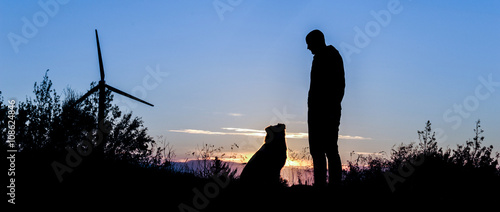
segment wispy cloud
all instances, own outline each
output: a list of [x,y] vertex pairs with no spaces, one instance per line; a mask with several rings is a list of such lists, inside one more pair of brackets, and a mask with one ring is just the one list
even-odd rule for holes
[[[264,137],[266,134],[265,130],[261,130],[242,128],[234,128],[226,127],[221,129],[225,131],[212,131],[192,129],[172,130],[168,130],[171,132],[185,133],[192,134],[215,135],[236,135],[247,136],[260,137]],[[304,139],[308,138],[308,133],[300,132],[296,133],[292,132],[286,132],[286,138],[291,139]],[[339,139],[346,140],[370,140],[370,138],[359,136],[343,135],[339,135]]]
[[185,133],[192,134],[196,134],[213,135],[224,135],[227,133],[220,132],[216,132],[203,130],[189,129],[185,129],[181,130],[169,130],[169,131],[174,132]]
[[348,140],[371,140],[371,138],[367,137],[358,136],[344,135],[339,135],[338,139],[339,137],[339,139]]
[[215,135],[234,135],[251,136],[262,137],[266,134],[264,130],[243,129],[237,128],[221,128],[224,130],[228,130],[224,132],[214,131],[201,130],[193,129],[171,130],[168,131],[182,133],[194,134]]
[[297,133],[287,132],[286,134],[286,138],[299,139],[303,139],[308,138],[308,133]]
[[248,129],[246,128],[222,128],[222,129],[231,131],[242,132],[247,132],[258,133],[262,133],[266,131],[262,130]]
[[228,116],[239,117],[243,116],[243,114],[239,113],[227,113]]

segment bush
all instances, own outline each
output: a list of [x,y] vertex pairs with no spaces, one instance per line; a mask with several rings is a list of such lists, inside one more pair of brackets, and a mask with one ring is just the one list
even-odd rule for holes
[[[232,169],[229,163],[220,160],[226,156],[226,154],[222,153],[223,147],[215,147],[215,145],[203,144],[201,149],[197,148],[195,151],[188,153],[191,155],[196,157],[193,164],[191,164],[191,167],[186,167],[187,170],[197,176],[203,178],[209,178],[215,176],[219,174],[223,174],[228,175],[230,179],[234,179],[237,171],[237,169]],[[185,165],[188,166],[187,160]]]
[[[26,98],[25,102],[20,101],[16,103],[17,107],[16,124],[16,134],[17,148],[20,152],[49,151],[64,152],[66,147],[74,148],[81,147],[83,141],[97,142],[97,138],[102,137],[96,130],[97,122],[98,94],[94,93],[77,106],[70,106],[75,102],[79,95],[69,88],[65,91],[66,99],[61,102],[60,97],[52,87],[52,82],[49,78],[47,69],[41,83],[35,82],[33,88],[34,98]],[[105,122],[111,126],[111,131],[107,135],[106,144],[102,144],[107,157],[135,163],[146,160],[151,154],[151,150],[147,148],[155,142],[147,133],[147,129],[140,118],[136,117],[132,118],[131,112],[123,116],[117,105],[112,105],[113,96],[109,90],[106,94],[106,101]],[[7,110],[5,105],[0,104],[0,117],[6,117]],[[2,140],[6,139],[6,126],[0,130]],[[94,87],[97,83],[92,83],[90,87]]]

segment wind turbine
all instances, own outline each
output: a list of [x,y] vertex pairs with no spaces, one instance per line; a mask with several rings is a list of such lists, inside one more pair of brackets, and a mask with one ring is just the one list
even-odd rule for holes
[[[95,30],[96,38],[98,55],[100,71],[100,79],[99,84],[91,89],[85,94],[72,104],[72,106],[76,105],[80,103],[93,93],[99,91],[98,119],[98,130],[99,128],[99,123],[103,122],[105,118],[105,107],[106,89],[143,103],[148,105],[154,107],[154,105],[124,92],[107,84],[106,84],[104,79],[105,77],[102,58],[101,53],[99,41],[97,29]],[[106,144],[105,140],[101,142],[105,145]],[[106,136],[103,136],[104,140]]]

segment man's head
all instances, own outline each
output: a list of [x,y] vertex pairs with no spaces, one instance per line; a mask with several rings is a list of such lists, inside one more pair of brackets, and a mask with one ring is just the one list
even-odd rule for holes
[[316,30],[311,31],[306,37],[307,49],[309,49],[310,50],[312,54],[316,54],[318,51],[320,49],[326,46],[324,35],[321,31],[316,29]]

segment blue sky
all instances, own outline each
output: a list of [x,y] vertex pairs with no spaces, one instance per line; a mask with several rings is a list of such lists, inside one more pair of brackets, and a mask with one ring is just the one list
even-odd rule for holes
[[474,121],[481,119],[486,138],[485,144],[500,147],[500,116],[498,112],[500,87],[500,27],[500,3],[495,1],[465,2],[408,1],[272,1],[155,1],[42,1],[1,1],[0,6],[0,89],[5,99],[15,98],[21,100],[33,95],[33,83],[41,80],[45,70],[50,69],[49,76],[59,94],[68,86],[82,94],[88,90],[90,82],[99,80],[99,74],[94,29],[99,31],[107,83],[155,104],[154,108],[139,104],[115,94],[115,104],[143,119],[152,136],[164,135],[174,147],[179,158],[185,157],[184,153],[205,142],[228,148],[233,143],[241,144],[240,153],[255,152],[263,141],[262,130],[268,125],[283,121],[287,126],[289,147],[297,150],[307,145],[306,105],[312,56],[306,48],[305,35],[314,28],[324,31],[327,43],[335,46],[344,58],[347,85],[342,111],[340,148],[343,161],[349,159],[349,152],[388,152],[394,144],[413,142],[418,138],[416,132],[423,129],[427,120],[431,120],[434,128],[438,128],[440,145],[453,147],[473,136]]

